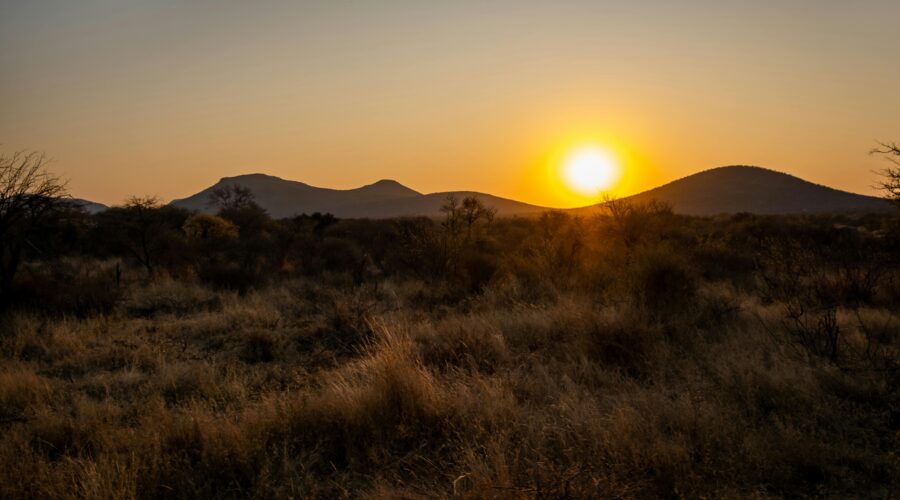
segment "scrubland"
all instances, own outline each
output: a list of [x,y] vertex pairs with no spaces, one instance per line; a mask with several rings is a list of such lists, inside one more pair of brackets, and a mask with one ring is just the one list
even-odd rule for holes
[[[611,213],[580,219],[552,213],[536,219],[447,218],[443,220],[336,221],[319,217],[277,222],[222,211],[216,235],[198,238],[183,219],[146,230],[160,243],[151,259],[126,249],[136,233],[122,232],[119,248],[96,250],[79,243],[52,259],[33,258],[19,274],[16,299],[3,315],[0,337],[0,497],[153,498],[157,497],[598,498],[892,497],[898,485],[900,302],[895,217],[678,217],[662,206],[618,206]],[[82,241],[98,241],[103,219],[86,224]]]

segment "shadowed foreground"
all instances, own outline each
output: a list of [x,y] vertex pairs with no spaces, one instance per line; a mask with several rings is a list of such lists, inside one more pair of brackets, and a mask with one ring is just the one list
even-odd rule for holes
[[[112,280],[119,260],[69,256],[52,263],[34,261],[20,279],[21,303],[3,317],[0,353],[0,497],[142,498],[363,496],[382,497],[764,497],[831,496],[886,497],[897,488],[898,291],[888,219],[782,219],[741,216],[719,220],[680,218],[659,207],[620,208],[611,218],[580,220],[552,213],[539,220],[496,220],[462,238],[445,225],[391,221],[375,223],[337,222],[325,231],[327,248],[309,246],[304,268],[278,268],[256,282],[231,286],[185,268],[156,269],[151,278],[127,261],[118,286]],[[51,277],[63,291],[40,285]]]

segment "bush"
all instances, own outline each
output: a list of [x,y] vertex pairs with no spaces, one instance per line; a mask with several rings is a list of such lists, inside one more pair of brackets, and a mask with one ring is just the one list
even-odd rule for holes
[[663,334],[658,327],[646,323],[640,318],[630,317],[624,313],[610,312],[600,317],[598,322],[585,332],[583,343],[584,352],[588,358],[605,366],[619,369],[633,377],[644,377],[653,363],[652,352],[654,348],[663,338]]
[[697,295],[698,285],[696,277],[680,257],[670,250],[653,249],[638,253],[629,271],[630,287],[630,295],[633,302],[653,319],[659,320],[690,310]]
[[421,356],[426,365],[442,369],[460,368],[490,373],[501,368],[509,358],[509,353],[503,336],[496,326],[473,319],[448,319],[436,325],[427,327],[417,335],[420,345]]
[[0,373],[0,425],[25,418],[25,414],[34,406],[52,392],[47,380],[31,371],[24,369],[13,369],[9,367]]
[[61,260],[30,265],[20,275],[15,284],[14,306],[41,312],[46,315],[86,317],[99,314],[110,314],[121,300],[122,290],[118,282],[118,266],[111,262],[94,262],[75,259],[61,259]]
[[193,284],[179,282],[167,279],[161,279],[144,286],[135,287],[124,302],[123,306],[127,313],[134,317],[150,317],[169,314],[177,316],[184,316],[201,312],[220,310],[222,306],[220,296],[203,287]]
[[199,265],[197,273],[202,282],[218,289],[231,290],[244,294],[253,288],[261,286],[266,281],[267,277],[252,265],[244,265],[234,262],[211,259]]

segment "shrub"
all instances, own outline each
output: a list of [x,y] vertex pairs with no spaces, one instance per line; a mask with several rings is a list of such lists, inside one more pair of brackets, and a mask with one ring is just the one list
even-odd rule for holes
[[322,390],[294,408],[290,417],[291,440],[298,439],[307,446],[314,446],[318,451],[318,459],[313,465],[323,473],[338,470],[372,471],[384,466],[393,457],[401,457],[413,451],[439,445],[451,428],[452,408],[442,388],[434,376],[419,364],[407,342],[382,329],[378,340],[369,345],[368,356],[342,370],[330,375]]
[[242,263],[220,259],[211,259],[201,263],[198,267],[197,274],[202,282],[218,289],[231,290],[244,294],[253,288],[264,284],[267,280],[267,276],[251,263]]
[[416,336],[423,361],[426,365],[444,369],[455,367],[490,373],[501,368],[509,358],[509,353],[502,335],[495,325],[472,318],[450,318],[435,325],[428,325],[418,332]]
[[236,239],[239,233],[237,226],[231,222],[218,216],[203,213],[190,216],[185,222],[182,228],[188,238],[196,241],[223,240]]
[[121,299],[122,290],[118,282],[118,266],[112,262],[94,262],[77,259],[60,259],[60,260],[31,265],[26,268],[14,285],[16,290],[14,301],[18,307],[38,311],[46,315],[72,315],[80,317],[111,313]]
[[617,368],[634,377],[644,377],[653,363],[652,355],[654,347],[663,339],[663,334],[658,327],[648,324],[641,318],[618,312],[608,311],[584,333],[582,344],[583,351],[588,358],[605,366]]
[[139,286],[132,289],[123,306],[127,313],[134,317],[150,317],[169,314],[177,316],[183,316],[206,311],[219,311],[222,306],[220,296],[205,288],[194,284],[179,282],[168,279],[159,279],[145,286]]
[[637,254],[635,261],[629,269],[630,295],[633,302],[653,319],[660,320],[690,309],[698,291],[698,284],[695,276],[682,259],[671,250],[663,249],[650,249]]
[[47,380],[31,371],[23,368],[17,369],[10,367],[0,373],[0,425],[23,419],[27,411],[46,397],[51,394],[51,389]]

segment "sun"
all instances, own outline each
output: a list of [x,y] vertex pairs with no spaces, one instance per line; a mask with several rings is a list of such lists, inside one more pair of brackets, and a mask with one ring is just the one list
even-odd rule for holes
[[620,169],[615,157],[607,150],[598,146],[582,146],[572,150],[564,159],[562,166],[562,175],[569,188],[583,195],[595,196],[614,186],[620,175]]

